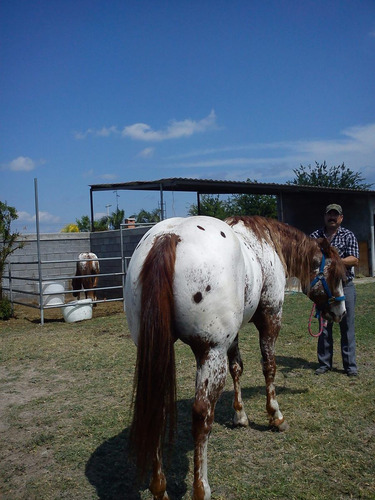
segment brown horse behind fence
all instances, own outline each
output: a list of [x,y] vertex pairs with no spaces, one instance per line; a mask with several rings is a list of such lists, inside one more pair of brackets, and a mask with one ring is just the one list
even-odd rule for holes
[[81,289],[84,289],[86,298],[90,298],[94,301],[97,300],[95,289],[98,283],[98,276],[100,269],[96,254],[89,252],[84,252],[78,255],[79,260],[76,266],[76,275],[72,280],[73,296],[79,298]]

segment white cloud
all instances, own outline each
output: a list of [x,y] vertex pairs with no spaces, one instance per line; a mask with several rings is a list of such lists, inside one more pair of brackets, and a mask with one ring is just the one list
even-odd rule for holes
[[149,158],[153,157],[155,149],[156,148],[149,147],[144,149],[138,154],[139,157],[144,158]]
[[17,211],[18,219],[18,221],[23,222],[31,222],[35,221],[35,216],[32,215],[27,212],[23,211]]
[[112,126],[110,127],[104,127],[100,130],[96,130],[91,128],[88,129],[84,132],[75,132],[74,135],[77,140],[81,140],[85,139],[89,136],[100,137],[108,137],[111,135],[119,134],[119,132],[116,126]]
[[93,176],[94,172],[94,170],[92,169],[90,169],[88,170],[84,172],[83,171],[82,177],[85,178],[89,178]]
[[123,136],[136,140],[156,142],[162,141],[170,139],[175,139],[184,137],[188,137],[196,133],[201,133],[216,127],[216,115],[213,109],[208,116],[199,121],[188,119],[181,121],[172,120],[164,130],[153,130],[149,125],[142,123],[138,123],[125,127],[122,132]]
[[[59,216],[55,216],[47,212],[43,211],[39,211],[39,221],[45,223],[57,223],[61,221],[61,219]],[[17,213],[19,222],[35,222],[36,218],[36,216],[28,213],[29,212],[23,211],[18,211]]]
[[[314,166],[316,161],[320,163],[324,161],[330,166],[340,164],[344,162],[347,167],[355,171],[361,171],[368,182],[374,182],[375,172],[375,123],[365,125],[355,126],[342,130],[338,139],[302,140],[268,143],[253,143],[237,147],[221,148],[214,150],[197,151],[186,155],[183,162],[183,157],[169,158],[172,167],[197,168],[209,168],[222,167],[226,168],[237,167],[242,168],[251,167],[251,172],[243,170],[243,175],[253,178],[255,173],[259,178],[266,178],[271,176],[275,178],[288,180],[294,177],[293,170],[302,164],[306,166],[310,164]],[[236,151],[241,151],[241,155],[234,155]],[[250,154],[243,154],[247,149]]]
[[108,128],[104,127],[102,129],[97,131],[96,134],[98,136],[107,137],[113,134],[115,134],[119,133],[119,132],[116,126],[112,126]]
[[[195,121],[190,119],[186,119],[182,121],[171,120],[168,126],[163,130],[153,130],[150,125],[143,123],[137,123],[124,127],[121,133],[122,137],[129,137],[135,140],[157,142],[169,139],[173,139],[190,136],[197,133],[202,133],[206,131],[217,127],[216,122],[216,115],[213,109],[208,116],[199,121]],[[107,137],[120,134],[117,126],[110,126],[97,130],[90,128],[83,132],[75,132],[74,135],[77,140],[81,140],[85,139],[89,136],[100,137]]]
[[103,174],[99,176],[101,179],[110,181],[116,179],[117,177],[117,175],[115,174],[111,174],[107,173],[109,174]]
[[40,222],[49,223],[56,223],[61,221],[61,219],[59,216],[55,216],[47,212],[41,211],[39,211],[39,218]]
[[369,124],[365,126],[357,126],[349,128],[343,131],[343,134],[347,136],[353,140],[352,144],[357,144],[360,150],[364,148],[370,151],[375,151],[375,123],[372,124]]
[[31,159],[32,158],[21,156],[19,156],[7,164],[4,165],[3,168],[8,170],[15,171],[29,171],[34,170],[36,166],[36,162]]
[[[197,170],[197,174],[190,176],[201,177],[217,178],[220,172],[220,178],[226,178],[240,180],[255,179],[261,182],[273,182],[282,183],[294,178],[293,169],[298,168],[301,164],[314,166],[316,160],[320,163],[324,161],[330,166],[338,165],[344,162],[346,166],[355,172],[359,172],[366,183],[375,183],[375,123],[351,127],[341,131],[337,139],[302,140],[267,143],[252,143],[235,147],[223,147],[216,149],[197,151],[183,155],[168,158],[169,166],[174,169],[187,168]],[[207,173],[199,172],[199,168],[204,169]]]

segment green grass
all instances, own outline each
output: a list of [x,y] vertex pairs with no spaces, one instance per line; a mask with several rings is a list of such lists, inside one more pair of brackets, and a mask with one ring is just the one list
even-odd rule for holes
[[[108,304],[95,309],[93,320],[68,325],[58,317],[47,319],[44,326],[39,326],[37,318],[30,319],[30,310],[16,309],[19,318],[0,323],[0,497],[5,500],[24,499],[151,499],[146,484],[136,487],[136,472],[127,455],[127,449],[134,364],[136,352],[128,332],[124,315],[114,307],[111,315],[107,315]],[[267,426],[264,380],[261,371],[257,332],[251,324],[240,333],[240,345],[245,367],[242,383],[244,401],[251,424],[247,429],[232,428],[232,390],[230,376],[217,407],[209,448],[209,476],[213,500],[280,499],[375,499],[375,283],[357,285],[356,331],[359,377],[351,380],[342,373],[338,327],[335,331],[334,370],[321,377],[315,376],[317,340],[308,335],[307,324],[311,304],[301,293],[286,296],[283,325],[277,344],[277,370],[276,387],[280,406],[291,428],[287,433],[272,432]],[[175,446],[167,474],[168,490],[172,499],[190,499],[193,468],[193,444],[191,436],[191,405],[194,392],[195,360],[189,348],[177,341],[176,346],[179,420]]]

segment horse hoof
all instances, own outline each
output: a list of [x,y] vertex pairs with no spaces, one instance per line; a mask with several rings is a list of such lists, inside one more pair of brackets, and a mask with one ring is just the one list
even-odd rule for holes
[[246,414],[241,416],[238,416],[236,413],[233,418],[233,425],[236,427],[248,427],[249,425],[249,420]]
[[285,421],[283,421],[278,427],[279,432],[285,432],[289,430],[289,424]]

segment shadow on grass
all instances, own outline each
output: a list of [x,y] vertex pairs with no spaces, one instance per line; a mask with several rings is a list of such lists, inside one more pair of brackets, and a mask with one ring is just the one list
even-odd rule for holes
[[[64,323],[65,323],[65,320],[62,318],[44,318],[44,320],[43,320],[45,324]],[[37,325],[41,323],[41,319],[39,318],[37,319],[32,319],[28,320],[29,322],[34,324]]]
[[[139,500],[141,496],[140,492],[148,488],[148,481],[140,483],[135,466],[129,454],[129,428],[126,428],[119,434],[102,443],[93,453],[86,465],[86,476],[91,484],[96,488],[98,498],[102,500]],[[191,410],[192,400],[180,400],[178,404],[178,425],[177,434],[171,457],[167,456],[164,460],[166,464],[165,471],[167,479],[167,489],[173,499],[181,499],[187,492],[186,478],[189,468],[188,452],[193,449],[193,441],[191,435]]]
[[[141,496],[140,492],[148,488],[148,483],[139,483],[135,466],[129,456],[128,440],[129,436],[129,428],[126,428],[119,434],[105,441],[95,450],[86,465],[86,476],[91,484],[96,488],[98,498],[102,500],[139,500]],[[190,466],[188,454],[193,450],[193,440],[191,434],[191,417],[192,399],[178,400],[178,426],[176,439],[170,460],[166,459],[167,491],[173,499],[182,499],[187,492],[186,476],[193,473],[193,469],[189,470]],[[233,412],[232,406],[233,398],[233,391],[224,391],[217,405],[215,413],[215,423],[236,430],[232,424]],[[265,397],[265,388],[261,386],[242,388],[244,403],[254,398]],[[259,432],[269,432],[270,428],[266,423],[261,425],[250,421],[250,428]],[[278,392],[303,392],[280,387]]]
[[283,373],[287,373],[297,369],[311,370],[312,371],[316,369],[319,365],[318,362],[310,362],[303,358],[296,357],[280,356],[276,356],[276,363],[279,371]]

